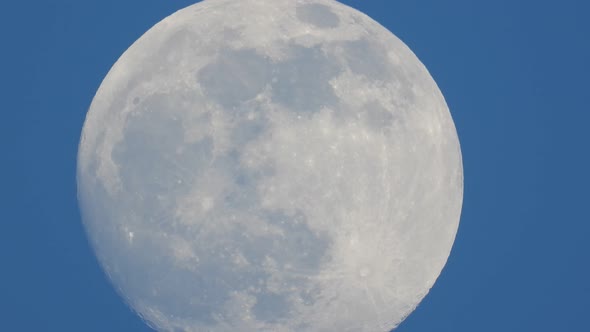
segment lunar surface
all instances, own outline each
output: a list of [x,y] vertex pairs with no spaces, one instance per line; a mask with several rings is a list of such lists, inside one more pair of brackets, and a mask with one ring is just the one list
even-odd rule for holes
[[457,231],[463,195],[463,174],[460,148],[454,124],[441,92],[421,62],[398,38],[364,14],[332,0],[206,0],[171,15],[149,30],[122,55],[104,79],[86,117],[78,154],[78,193],[85,229],[103,269],[126,302],[153,328],[160,331],[257,331],[281,332],[294,331],[390,331],[412,312],[434,284],[448,257]]

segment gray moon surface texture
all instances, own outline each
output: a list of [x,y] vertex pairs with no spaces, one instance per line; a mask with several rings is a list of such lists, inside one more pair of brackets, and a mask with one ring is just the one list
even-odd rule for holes
[[390,331],[412,312],[434,284],[448,258],[458,228],[463,194],[463,177],[461,153],[456,130],[444,98],[426,68],[398,38],[364,14],[332,0],[206,0],[176,12],[153,27],[123,54],[103,81],[91,105],[83,128],[78,157],[78,194],[85,229],[103,269],[126,302],[152,327],[160,331],[331,331]]

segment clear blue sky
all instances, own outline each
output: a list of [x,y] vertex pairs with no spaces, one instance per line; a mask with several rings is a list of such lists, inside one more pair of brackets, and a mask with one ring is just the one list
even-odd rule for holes
[[[463,214],[457,240],[449,261],[433,290],[396,332],[589,331],[590,289],[590,176],[590,106],[590,2],[583,0],[507,0],[485,1],[461,0],[343,0],[373,17],[407,43],[429,69],[445,95],[457,126],[462,146],[465,171],[465,193]],[[84,116],[100,82],[120,54],[147,29],[167,15],[193,2],[184,0],[109,0],[93,1],[40,0],[34,1],[4,1],[0,10],[0,320],[2,331],[114,331],[137,332],[150,330],[123,303],[103,275],[89,247],[81,223],[76,198],[75,175],[77,147]]]

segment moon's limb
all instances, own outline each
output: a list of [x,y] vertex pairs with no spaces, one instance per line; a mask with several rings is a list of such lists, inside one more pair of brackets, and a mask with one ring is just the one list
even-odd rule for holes
[[161,331],[383,331],[393,328],[414,309],[435,282],[448,257],[457,230],[463,193],[461,154],[455,128],[442,95],[424,66],[402,42],[367,16],[334,1],[324,0],[207,0],[168,17],[142,36],[114,65],[95,96],[85,122],[78,157],[78,188],[84,223],[101,264],[123,297],[150,324]]

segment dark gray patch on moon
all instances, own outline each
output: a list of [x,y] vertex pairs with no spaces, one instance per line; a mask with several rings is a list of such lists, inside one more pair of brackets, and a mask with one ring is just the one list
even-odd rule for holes
[[163,215],[163,211],[174,211],[178,198],[188,194],[191,190],[194,178],[199,177],[209,165],[213,152],[213,139],[209,136],[192,143],[185,142],[182,114],[182,99],[180,95],[157,94],[145,97],[137,106],[137,110],[128,116],[121,141],[114,145],[111,154],[112,161],[117,165],[123,191],[117,199],[121,205],[133,209],[133,215],[147,225],[161,228],[165,231],[173,231],[175,223],[163,220],[174,216]]
[[181,29],[176,31],[160,45],[151,57],[149,57],[149,63],[145,64],[146,68],[150,68],[150,70],[142,70],[145,72],[150,72],[158,74],[167,72],[179,62],[187,52],[195,52],[192,50],[197,50],[201,53],[209,53],[211,49],[200,44],[200,40],[195,33],[187,29]]
[[243,28],[238,29],[234,29],[227,27],[223,30],[222,34],[224,42],[241,40],[242,32]]
[[275,175],[273,165],[267,165],[261,168],[252,168],[244,167],[241,162],[242,158],[239,147],[231,150],[226,154],[218,158],[215,163],[215,167],[227,169],[232,179],[232,185],[228,191],[224,193],[224,206],[228,209],[240,211],[248,210],[260,204],[260,198],[258,192],[258,185],[260,180],[265,177]]
[[388,70],[390,67],[390,63],[387,58],[387,53],[382,47],[366,39],[360,39],[358,40],[345,42],[341,45],[344,51],[343,54],[352,72],[359,75],[362,75],[371,80],[384,80],[389,78],[392,73]]
[[278,212],[262,212],[262,217],[266,219],[268,223],[282,230],[283,233],[289,235],[284,237],[276,234],[252,236],[246,231],[237,232],[231,242],[239,244],[239,250],[250,263],[257,265],[262,264],[267,257],[275,261],[282,269],[285,268],[307,274],[313,274],[318,272],[322,264],[326,258],[326,254],[331,244],[331,242],[327,236],[315,233],[308,225],[306,217],[301,213],[291,216],[280,211]]
[[[151,257],[150,266],[146,270],[146,275],[139,276],[138,284],[156,285],[151,292],[144,292],[143,302],[149,306],[158,307],[163,314],[185,319],[196,319],[206,325],[214,326],[224,310],[224,306],[231,298],[230,293],[235,290],[244,291],[256,276],[251,271],[234,269],[228,250],[222,246],[228,244],[223,242],[208,249],[201,248],[202,255],[198,264],[184,263],[178,264],[165,257],[160,258],[158,253],[166,252],[165,248],[158,248],[158,241],[152,241],[144,252],[147,257]],[[186,285],[186,287],[178,287],[178,285]]]
[[291,110],[298,113],[310,113],[319,111],[324,106],[336,105],[340,99],[334,94],[333,89],[329,82],[333,78],[337,76],[341,70],[339,66],[325,55],[319,47],[308,48],[297,45],[292,45],[289,50],[290,54],[289,59],[275,65],[275,75],[273,79],[271,92],[273,101],[283,105]]
[[[327,258],[327,253],[331,243],[328,237],[314,232],[309,226],[307,217],[301,212],[291,214],[281,210],[276,211],[258,210],[256,215],[266,221],[269,225],[280,229],[286,236],[276,234],[264,234],[256,235],[244,229],[236,228],[228,244],[234,246],[233,250],[242,254],[250,265],[246,266],[235,266],[234,274],[245,276],[246,280],[243,283],[243,290],[249,289],[249,293],[257,298],[253,308],[253,312],[257,319],[271,323],[275,323],[288,316],[293,306],[291,299],[300,295],[299,291],[292,293],[292,289],[303,290],[308,288],[306,276],[312,276],[318,273],[321,267]],[[277,278],[283,280],[282,290],[278,292],[269,289],[265,286],[270,280]],[[276,264],[276,270],[259,269],[269,259]],[[261,288],[254,291],[246,286],[256,284],[256,279]],[[315,299],[310,295],[307,300],[312,303]],[[281,273],[276,277],[275,273]],[[218,277],[223,280],[224,276]]]
[[239,49],[237,50],[222,50],[215,61],[202,68],[197,74],[198,83],[200,84],[206,96],[212,99],[220,105],[227,108],[233,108],[238,106],[242,103],[255,97],[261,92],[270,79],[271,68],[269,59],[259,54],[254,49]]
[[366,104],[364,108],[364,119],[367,126],[372,129],[379,132],[391,127],[394,121],[394,117],[393,114],[379,103],[377,102],[371,102]]
[[233,119],[232,119],[234,127],[231,134],[231,137],[233,145],[239,148],[257,139],[266,132],[269,127],[268,120],[263,115],[263,113],[254,106],[250,106],[255,113],[251,118],[247,109],[242,110],[242,109],[235,113]]
[[195,176],[194,173],[188,174],[182,170],[189,169],[193,172],[197,172],[205,166],[205,161],[211,157],[212,142],[210,138],[185,147],[185,153],[177,156],[176,151],[178,146],[184,146],[184,131],[181,117],[174,117],[171,110],[178,110],[180,101],[168,95],[161,95],[157,94],[145,98],[138,106],[139,111],[129,116],[124,132],[124,136],[121,142],[114,146],[111,156],[119,168],[120,177],[126,191],[133,192],[150,193],[144,199],[154,196],[158,193],[179,193],[179,189],[184,188],[177,182],[187,176]]
[[341,72],[341,68],[337,63],[326,56],[320,47],[314,47],[308,48],[297,45],[289,45],[287,50],[288,54],[286,61],[275,62],[251,49],[227,50],[222,51],[216,60],[202,68],[197,74],[197,79],[206,97],[211,99],[222,107],[242,111],[252,107],[253,99],[270,84],[271,99],[275,102],[284,106],[291,111],[299,113],[307,113],[316,112],[325,106],[335,106],[339,100],[329,82]]
[[284,318],[288,316],[290,306],[287,298],[283,295],[278,294],[274,293],[265,293],[259,294],[256,298],[256,302],[253,308],[253,312],[258,320],[274,323],[278,322],[282,318]]
[[[164,261],[152,265],[159,267],[150,269],[149,274],[144,276],[144,282],[149,285],[156,285],[160,286],[151,293],[147,292],[144,301],[155,307],[159,308],[163,314],[170,315],[175,317],[196,319],[205,324],[214,325],[216,321],[214,317],[215,313],[220,311],[225,301],[229,300],[229,295],[225,285],[221,280],[214,278],[204,278],[200,275],[188,270],[180,269],[176,266],[168,264]],[[214,262],[202,266],[203,273],[229,273],[229,271],[220,271]],[[188,287],[180,288],[178,285],[191,285]],[[175,273],[170,273],[167,271],[175,271]]]
[[318,3],[314,3],[312,4],[307,4],[301,5],[296,8],[296,14],[297,18],[301,21],[312,25],[318,28],[335,28],[339,26],[340,20],[338,16],[334,13],[333,13],[329,7]]
[[299,292],[299,296],[301,300],[302,300],[304,305],[309,306],[313,305],[318,299],[321,295],[321,288],[317,287],[307,289],[303,289]]
[[275,247],[271,256],[284,266],[288,265],[296,271],[303,271],[314,274],[318,271],[325,259],[325,255],[331,244],[328,237],[316,233],[309,227],[307,218],[304,214],[300,212],[290,215],[282,211],[273,211],[266,214],[268,222],[282,229],[285,234],[289,234],[289,236],[274,243]]

